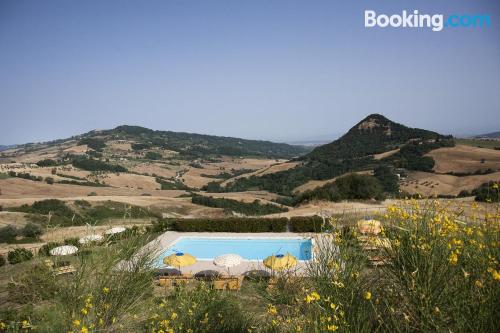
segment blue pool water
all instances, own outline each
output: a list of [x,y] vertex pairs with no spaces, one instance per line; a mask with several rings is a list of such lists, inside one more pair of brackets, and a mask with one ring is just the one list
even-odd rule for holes
[[291,254],[300,260],[310,260],[312,251],[312,243],[311,239],[273,238],[205,238],[183,237],[164,251],[157,259],[157,266],[163,266],[163,258],[174,253],[179,252],[188,253],[200,260],[206,259],[210,260],[220,255],[231,253],[237,254],[247,260],[262,260],[271,255],[280,254]]

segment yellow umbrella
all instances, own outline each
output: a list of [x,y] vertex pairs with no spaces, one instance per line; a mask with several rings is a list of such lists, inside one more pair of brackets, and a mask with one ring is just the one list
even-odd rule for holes
[[289,254],[284,255],[282,254],[276,254],[278,255],[273,255],[266,258],[265,258],[263,262],[265,266],[273,270],[279,270],[277,271],[288,269],[296,265],[297,264],[297,260],[293,255]]
[[197,262],[195,257],[191,255],[186,253],[178,252],[179,253],[175,253],[168,256],[163,259],[163,263],[167,265],[167,266],[182,267],[192,265]]

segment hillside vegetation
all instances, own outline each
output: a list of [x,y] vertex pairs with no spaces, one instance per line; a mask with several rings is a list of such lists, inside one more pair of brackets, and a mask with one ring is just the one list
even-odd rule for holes
[[[291,169],[258,177],[241,178],[221,188],[217,183],[212,183],[207,186],[207,191],[242,191],[250,189],[257,189],[266,190],[284,195],[292,195],[294,189],[310,180],[321,180],[333,178],[349,172],[374,169],[382,165],[386,165],[395,168],[404,168],[410,170],[431,171],[435,163],[432,158],[424,155],[430,151],[442,147],[454,146],[454,142],[452,137],[425,130],[412,128],[393,122],[381,115],[374,114],[367,117],[353,127],[342,137],[328,144],[316,148],[311,152],[298,159],[301,164]],[[380,160],[376,160],[373,155],[396,149],[400,151]]]

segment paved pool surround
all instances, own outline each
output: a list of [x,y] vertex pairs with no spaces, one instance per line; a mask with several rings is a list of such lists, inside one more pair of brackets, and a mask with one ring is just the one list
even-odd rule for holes
[[[160,254],[177,241],[180,237],[207,238],[267,238],[271,239],[274,238],[278,239],[283,238],[305,238],[318,236],[314,234],[302,234],[283,232],[285,233],[233,233],[219,232],[215,233],[211,232],[181,232],[169,231],[164,233],[152,242],[147,245],[146,248],[154,250],[156,256]],[[215,271],[224,274],[228,274],[227,268],[215,266],[211,260],[199,260],[193,265],[187,266],[180,269],[183,274],[195,274],[206,271]],[[270,274],[270,270],[263,265],[262,261],[250,260],[243,260],[241,264],[230,268],[230,274],[235,275],[246,274],[251,271],[260,272],[265,271]],[[307,261],[298,261],[298,263],[292,270],[298,275],[304,275]]]

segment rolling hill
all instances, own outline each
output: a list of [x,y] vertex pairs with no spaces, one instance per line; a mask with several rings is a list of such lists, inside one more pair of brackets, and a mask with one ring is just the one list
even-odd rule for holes
[[480,138],[493,139],[500,139],[500,131],[495,131],[497,132],[493,132],[479,135],[473,137],[475,138],[482,139]]

